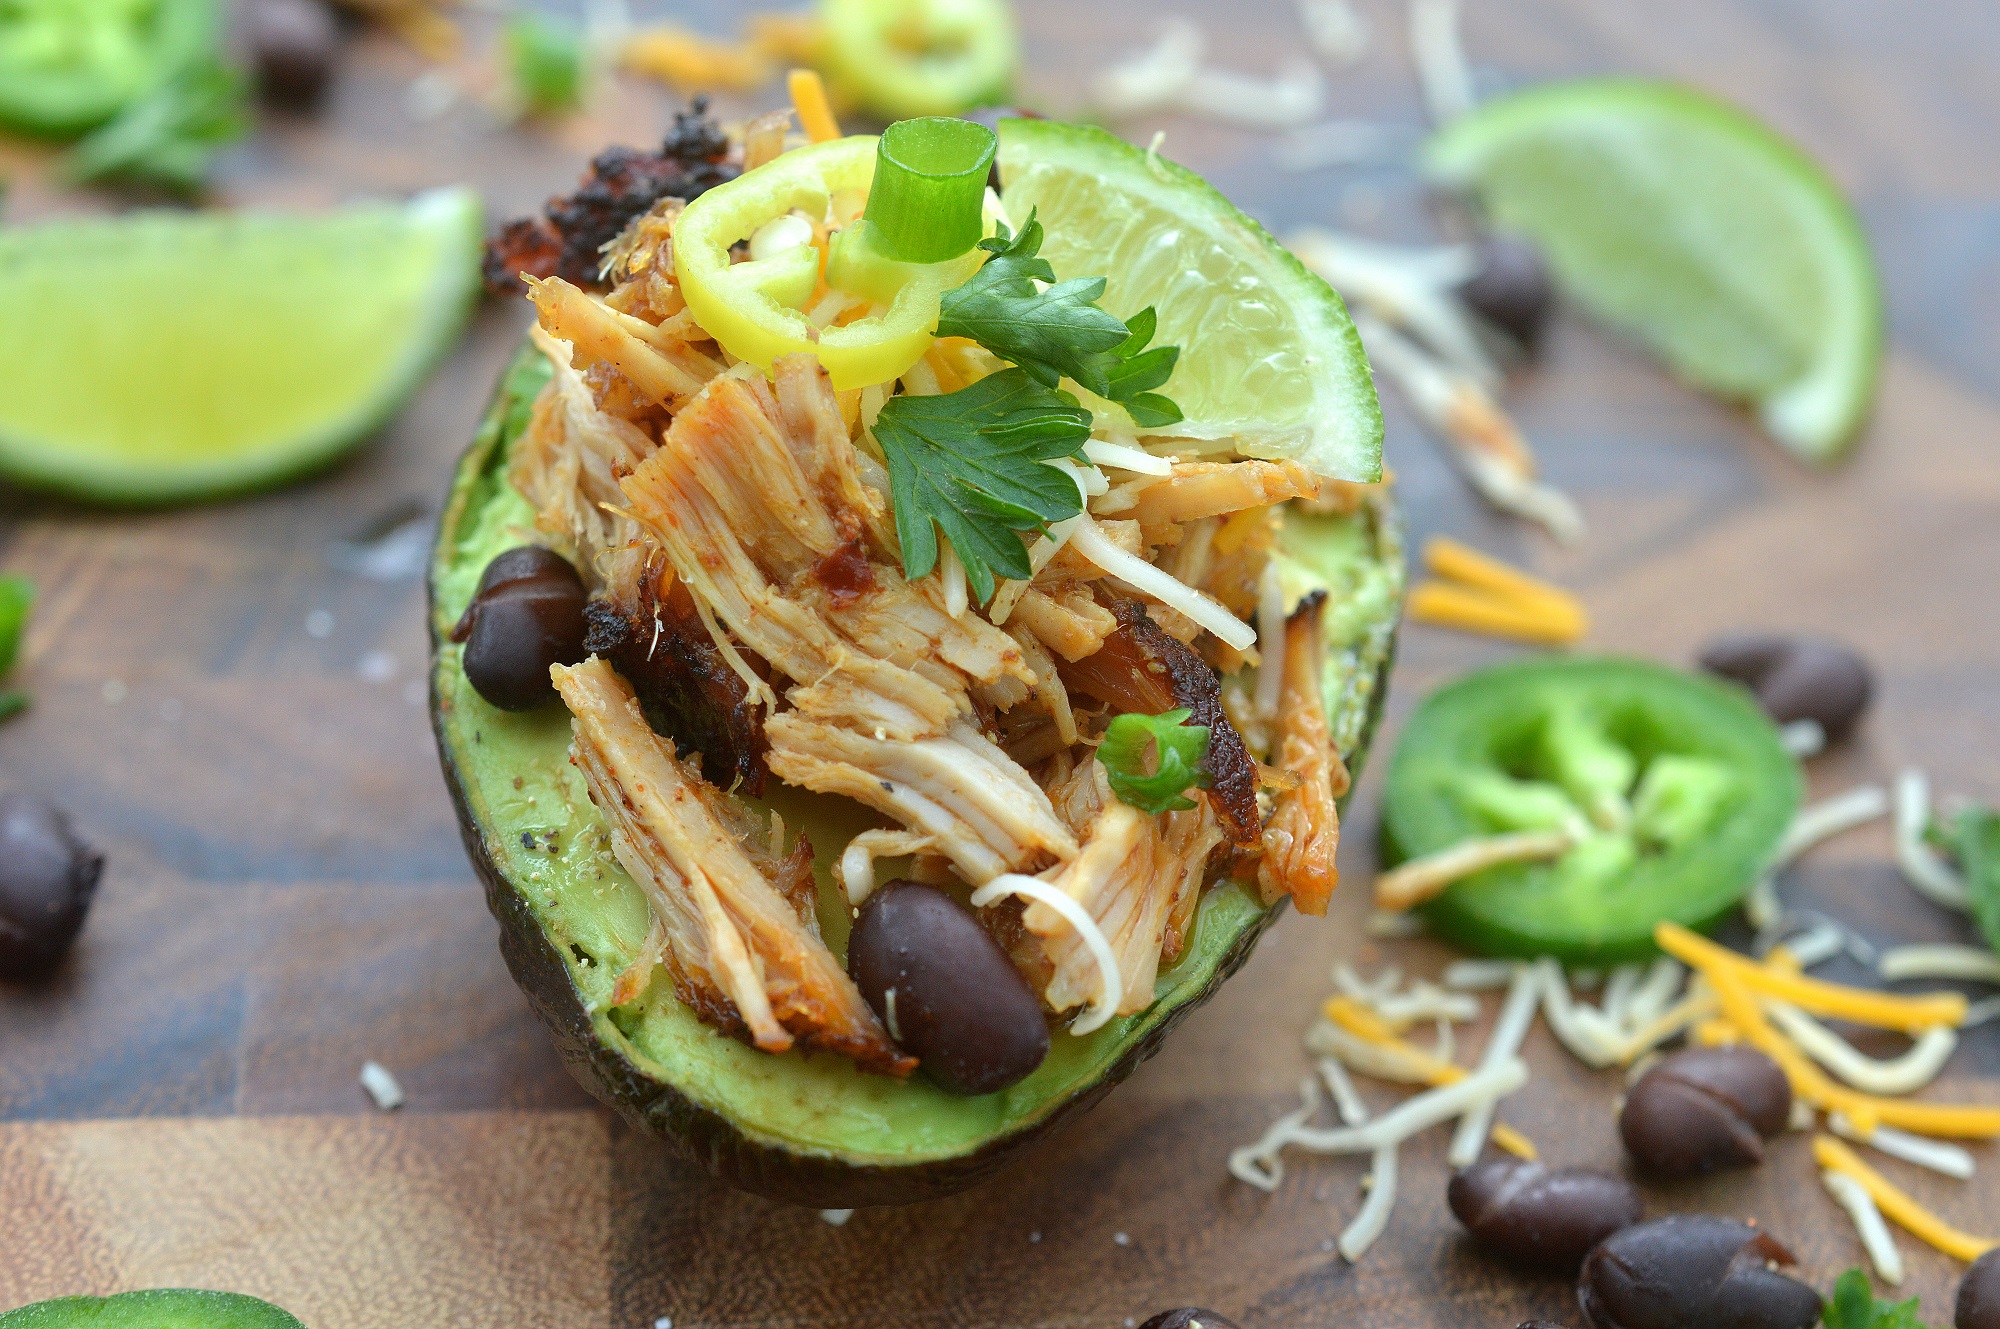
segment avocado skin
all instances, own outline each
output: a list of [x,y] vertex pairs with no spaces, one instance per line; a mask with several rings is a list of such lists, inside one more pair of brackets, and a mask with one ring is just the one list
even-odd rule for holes
[[246,1295],[191,1289],[163,1289],[131,1292],[108,1297],[73,1296],[27,1305],[0,1315],[0,1329],[306,1329],[298,1319],[277,1307]]
[[[598,1037],[561,954],[538,923],[524,898],[499,868],[484,831],[471,809],[446,730],[451,711],[433,668],[430,713],[445,778],[467,853],[483,885],[489,909],[499,924],[502,957],[579,1085],[637,1129],[731,1186],[774,1200],[823,1209],[891,1206],[947,1197],[982,1183],[1063,1124],[1088,1111],[1155,1053],[1174,1029],[1237,972],[1289,903],[1281,899],[1232,941],[1206,987],[1167,1013],[1088,1088],[1072,1095],[1038,1120],[958,1157],[890,1167],[766,1144],[652,1076]],[[514,376],[533,352],[530,348],[504,372],[475,439],[457,465],[451,497],[439,521],[436,550],[454,538],[484,479],[503,484],[508,424],[527,409],[514,395]],[[1347,764],[1356,779],[1384,708],[1398,642],[1393,634],[1378,671],[1361,737]],[[445,645],[436,573],[441,559],[434,553],[427,582],[432,659]]]

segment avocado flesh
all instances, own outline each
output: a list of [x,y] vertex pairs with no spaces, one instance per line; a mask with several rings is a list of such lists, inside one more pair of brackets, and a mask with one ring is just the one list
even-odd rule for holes
[[300,1321],[286,1312],[261,1300],[238,1294],[186,1289],[129,1292],[106,1298],[77,1296],[42,1302],[0,1314],[0,1329],[304,1329]]
[[[891,1203],[949,1192],[979,1180],[1014,1148],[1123,1078],[1172,1026],[1242,962],[1255,938],[1278,915],[1238,884],[1220,883],[1201,902],[1194,938],[1179,962],[1159,975],[1154,1005],[1081,1038],[1058,1032],[1044,1065],[1004,1092],[971,1098],[949,1095],[919,1075],[903,1081],[866,1074],[838,1055],[764,1054],[707,1026],[677,1000],[660,970],[638,1000],[614,1010],[606,1006],[616,979],[640,950],[650,927],[649,905],[608,849],[602,822],[567,756],[571,721],[560,704],[518,715],[492,708],[471,689],[448,635],[493,555],[533,538],[533,510],[505,479],[506,457],[549,370],[530,349],[517,358],[460,470],[441,524],[432,570],[433,717],[468,847],[502,927],[502,950],[584,1086],[646,1130],[670,1140],[697,1161],[747,1189],[822,1207]],[[1287,576],[1333,589],[1328,674],[1334,732],[1351,763],[1357,763],[1380,703],[1400,600],[1402,554],[1393,517],[1378,508],[1352,518],[1295,517],[1286,530]],[[822,934],[843,959],[850,914],[829,869],[849,837],[880,821],[863,806],[771,783],[768,805],[816,845]]]

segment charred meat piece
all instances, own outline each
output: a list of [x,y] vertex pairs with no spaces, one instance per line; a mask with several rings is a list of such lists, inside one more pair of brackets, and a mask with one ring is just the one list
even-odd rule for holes
[[1119,625],[1093,655],[1059,665],[1066,686],[1127,713],[1158,714],[1183,707],[1191,712],[1189,723],[1210,727],[1210,744],[1201,768],[1209,781],[1204,793],[1232,843],[1249,848],[1261,842],[1262,827],[1256,801],[1257,773],[1241,738],[1222,710],[1219,676],[1194,650],[1162,631],[1139,602],[1121,601],[1111,607]]
[[483,269],[488,288],[497,294],[518,294],[518,275],[523,272],[540,279],[558,275],[578,286],[596,289],[603,248],[663,196],[691,200],[710,188],[736,177],[739,169],[728,160],[730,146],[726,136],[706,112],[706,98],[696,98],[692,110],[677,115],[675,127],[656,154],[615,146],[597,155],[573,194],[548,200],[545,219],[526,218],[508,224],[488,243]]
[[655,595],[656,580],[644,577],[638,603],[599,597],[586,606],[586,651],[604,658],[633,686],[651,727],[673,742],[683,760],[698,754],[704,778],[719,787],[759,797],[764,789],[766,741],[758,709],[751,701],[747,685],[718,650],[684,584],[669,574],[671,585],[663,596]]

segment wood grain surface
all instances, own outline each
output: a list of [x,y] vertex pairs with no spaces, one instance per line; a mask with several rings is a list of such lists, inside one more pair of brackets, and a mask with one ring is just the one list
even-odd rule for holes
[[[43,988],[0,988],[0,1305],[57,1293],[191,1282],[271,1295],[319,1329],[428,1325],[715,1329],[1120,1326],[1175,1304],[1206,1303],[1253,1328],[1438,1329],[1577,1317],[1561,1281],[1524,1281],[1468,1248],[1443,1208],[1442,1139],[1412,1145],[1390,1235],[1355,1268],[1330,1249],[1358,1202],[1361,1162],[1300,1160],[1273,1197],[1229,1180],[1223,1156],[1291,1104],[1305,1063],[1298,1044],[1335,959],[1435,972],[1442,950],[1362,940],[1379,766],[1351,809],[1334,916],[1285,920],[1243,973],[1107,1105],[992,1186],[939,1205],[858,1214],[845,1227],[722,1190],[628,1134],[571,1085],[503,969],[442,788],[424,716],[422,586],[342,571],[341,541],[435,503],[524,319],[519,309],[488,307],[459,351],[382,437],[331,472],[279,495],[160,515],[106,514],[0,489],[0,570],[30,573],[45,592],[20,676],[36,707],[0,730],[0,782],[62,801],[111,857],[104,888],[75,958]],[[1860,205],[1888,281],[1893,343],[1876,421],[1853,463],[1826,475],[1799,470],[1733,412],[1675,386],[1635,353],[1570,317],[1509,397],[1552,476],[1583,502],[1592,536],[1569,552],[1482,511],[1389,393],[1389,452],[1416,535],[1447,531],[1578,588],[1595,618],[1594,646],[1683,662],[1709,633],[1742,626],[1812,629],[1852,640],[1881,670],[1879,702],[1856,741],[1811,766],[1816,794],[1923,765],[1941,790],[2000,801],[2000,80],[2000,11],[1985,0],[1468,1],[1465,39],[1487,92],[1580,73],[1640,72],[1695,82],[1764,114],[1823,160]],[[270,121],[226,163],[227,201],[307,206],[467,179],[505,216],[564,186],[599,142],[657,138],[667,101],[632,92],[557,130],[505,130],[472,107],[419,123],[406,99],[421,63],[390,42],[360,40],[323,119]],[[1165,11],[1203,21],[1219,64],[1269,71],[1302,45],[1290,4],[1023,0],[1031,102],[1074,109],[1093,68],[1150,38]],[[1423,190],[1397,165],[1287,176],[1269,165],[1269,139],[1178,119],[1122,126],[1208,174],[1274,228],[1329,222],[1394,240],[1432,234]],[[1654,1213],[1693,1207],[1755,1218],[1793,1246],[1822,1285],[1859,1255],[1795,1136],[1759,1172],[1648,1194]],[[1900,883],[1879,826],[1835,840],[1784,877],[1785,897],[1839,914],[1883,942],[1969,936]],[[1503,1110],[1559,1162],[1617,1167],[1613,1076],[1587,1073],[1536,1033],[1534,1082]],[[1331,79],[1331,113],[1421,130],[1398,5],[1370,2],[1371,53]],[[1431,687],[1512,648],[1411,627],[1392,689],[1390,730]],[[1959,1185],[1890,1165],[1899,1179],[1967,1227],[2000,1230],[2000,1156],[1981,1147],[1979,1179]],[[13,222],[111,204],[57,188],[44,152],[0,146]],[[2000,1102],[2000,1027],[1970,1035],[1937,1095]],[[1907,1238],[1911,1291],[1944,1320],[1956,1269]],[[376,1115],[354,1081],[368,1057],[392,1067],[410,1094],[400,1114]],[[734,29],[735,6],[712,0],[671,11],[718,34]]]

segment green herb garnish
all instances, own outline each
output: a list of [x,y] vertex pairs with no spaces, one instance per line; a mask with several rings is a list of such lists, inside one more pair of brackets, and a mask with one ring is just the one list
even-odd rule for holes
[[200,188],[212,159],[225,146],[249,132],[248,79],[212,54],[191,60],[168,74],[106,124],[78,142],[68,165],[73,176],[80,181],[115,179],[159,186],[187,194]]
[[556,114],[571,111],[580,106],[584,88],[586,59],[583,37],[573,25],[530,11],[511,18],[501,34],[514,89],[526,111],[538,114]]
[[1912,1299],[1897,1303],[1876,1300],[1868,1275],[1861,1268],[1852,1268],[1837,1279],[1832,1298],[1826,1303],[1822,1318],[1827,1329],[1929,1329],[1918,1317],[1919,1299]]
[[1157,315],[1150,306],[1125,323],[1096,304],[1108,285],[1104,277],[1057,280],[1049,261],[1038,257],[1044,231],[1033,213],[1016,236],[1001,225],[995,237],[979,242],[992,255],[965,284],[943,295],[937,335],[969,337],[997,356],[1019,366],[1041,385],[1053,389],[1065,376],[1095,394],[1121,404],[1141,428],[1163,427],[1184,418],[1176,403],[1152,390],[1164,385],[1176,365],[1179,347],[1146,348],[1157,330]]
[[951,394],[927,396],[900,395],[885,403],[873,431],[888,464],[896,522],[906,576],[914,580],[931,572],[938,559],[937,530],[940,526],[962,563],[978,604],[992,599],[996,574],[1024,580],[1034,573],[1018,531],[1036,531],[1082,511],[1075,480],[1046,461],[1077,455],[1090,433],[1092,415],[1070,396],[1037,383],[1023,369],[1002,370]]
[[[1209,750],[1210,727],[1183,723],[1192,715],[1187,708],[1156,715],[1124,714],[1110,722],[1096,756],[1104,767],[1110,788],[1118,799],[1150,815],[1193,808],[1195,804],[1184,796],[1187,790],[1204,782],[1199,767]],[[1152,772],[1146,772],[1148,749],[1155,754]]]
[[[0,577],[0,677],[4,677],[13,668],[35,597],[35,588],[30,580],[21,576]],[[18,691],[0,692],[0,722],[26,709],[28,696]]]

